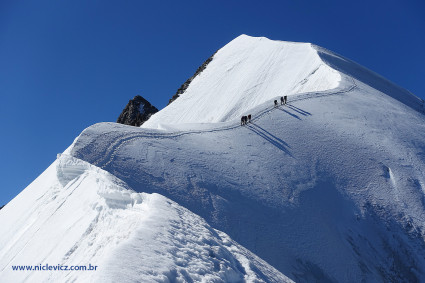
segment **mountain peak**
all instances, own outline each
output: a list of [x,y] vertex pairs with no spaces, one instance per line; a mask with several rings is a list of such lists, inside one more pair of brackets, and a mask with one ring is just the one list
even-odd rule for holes
[[150,118],[152,114],[158,112],[158,109],[145,99],[141,95],[137,95],[132,99],[128,103],[125,107],[117,120],[117,123],[134,126],[140,126]]
[[323,63],[316,50],[308,43],[296,43],[270,40],[264,37],[253,37],[245,35],[240,35],[219,50],[202,65],[195,74],[178,91],[179,98],[151,118],[148,122],[143,125],[144,128],[160,128],[164,125],[187,123],[210,123],[225,122],[237,119],[242,115],[261,104],[285,95],[289,96],[304,92],[323,91],[336,88],[340,85],[341,77],[340,73]]
[[304,93],[314,93],[332,90],[344,89],[352,84],[352,78],[357,80],[420,112],[424,112],[424,101],[415,96],[411,93],[362,66],[335,53],[310,43],[306,43],[271,40],[265,37],[254,37],[242,34],[231,41],[209,58],[179,89],[170,102],[175,101],[153,116],[143,127],[148,128],[172,128],[177,124],[229,122],[238,119],[262,104],[278,99],[282,96],[294,96]]

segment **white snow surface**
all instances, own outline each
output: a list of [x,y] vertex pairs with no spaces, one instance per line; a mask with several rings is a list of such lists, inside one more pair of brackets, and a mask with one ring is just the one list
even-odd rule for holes
[[337,87],[341,78],[340,74],[322,61],[314,48],[308,43],[273,41],[263,37],[258,38],[241,35],[228,44],[217,52],[205,70],[192,81],[185,93],[168,106],[154,115],[141,126],[145,128],[163,128],[162,124],[200,123],[223,122],[237,118],[254,107],[278,96],[288,95],[288,96],[303,92],[319,91],[331,89]]
[[[0,218],[3,227],[7,227],[0,235],[0,282],[177,282],[265,282],[287,282],[291,281],[265,262],[232,240],[224,233],[212,228],[200,217],[159,194],[136,193],[120,180],[101,169],[63,153],[48,169],[1,211]],[[97,266],[96,271],[13,271],[12,266],[40,265],[90,265]]]
[[[139,128],[113,123],[98,123],[84,130],[60,158],[0,212],[0,226],[6,228],[0,236],[0,282],[28,281],[133,282],[282,282],[290,280],[298,282],[419,282],[425,278],[425,122],[423,102],[412,94],[353,62],[327,50],[310,44],[279,42],[242,35],[219,50],[205,70],[194,79],[185,93]],[[11,264],[35,264],[96,264],[101,272],[11,272]],[[288,94],[288,106],[273,107],[273,100]],[[252,123],[240,127],[239,116],[252,113]]]

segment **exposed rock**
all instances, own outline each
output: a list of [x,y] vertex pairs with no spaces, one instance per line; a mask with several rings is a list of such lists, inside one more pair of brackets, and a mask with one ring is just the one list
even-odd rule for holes
[[212,61],[214,56],[217,52],[217,50],[213,55],[208,58],[196,71],[193,76],[189,78],[186,82],[182,84],[180,88],[178,89],[176,93],[169,101],[168,105],[171,103],[180,96],[180,95],[184,93],[189,86],[190,84],[196,76],[197,76],[203,71],[204,71],[208,64]]
[[6,205],[4,205],[0,207],[0,211],[4,206]]
[[129,101],[117,120],[117,124],[118,123],[134,126],[139,126],[141,125],[150,118],[150,116],[159,111],[158,109],[152,105],[145,99],[142,96],[138,95],[133,98],[133,99]]

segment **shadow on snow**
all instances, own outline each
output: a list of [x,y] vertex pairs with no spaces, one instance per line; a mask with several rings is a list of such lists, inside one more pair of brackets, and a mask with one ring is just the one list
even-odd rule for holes
[[263,128],[256,124],[252,122],[250,123],[249,123],[247,128],[249,129],[255,133],[269,142],[280,150],[284,152],[292,157],[292,155],[287,148],[291,148],[290,147],[286,142],[272,134]]
[[306,116],[310,116],[312,115],[311,113],[301,109],[293,105],[289,104],[287,104],[288,107],[302,115]]

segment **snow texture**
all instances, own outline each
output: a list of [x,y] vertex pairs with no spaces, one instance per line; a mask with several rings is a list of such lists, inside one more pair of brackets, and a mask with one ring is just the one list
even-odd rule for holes
[[[281,42],[242,35],[219,50],[203,72],[192,81],[185,93],[139,128],[113,123],[100,123],[87,128],[52,166],[0,212],[0,224],[8,229],[0,237],[0,281],[45,280],[61,279],[74,280],[173,282],[284,282],[290,280],[301,282],[420,282],[425,276],[425,120],[422,100],[355,63],[325,49],[309,44]],[[94,274],[76,273],[47,275],[40,273],[17,273],[10,270],[12,264],[36,264],[40,262],[98,264],[102,271]],[[252,123],[240,127],[239,117],[243,114],[253,114]],[[288,105],[275,107],[272,101],[288,94]]]
[[[233,241],[224,233],[210,227],[203,219],[172,201],[158,194],[137,193],[129,189],[127,185],[112,175],[94,166],[70,156],[64,154],[6,207],[0,216],[1,223],[9,228],[0,234],[0,282],[44,282],[48,281],[111,282],[192,282],[258,282],[262,281],[279,282],[291,281],[253,254]],[[13,271],[11,265],[37,265],[46,263],[68,265],[96,265],[100,268],[95,271]]]

